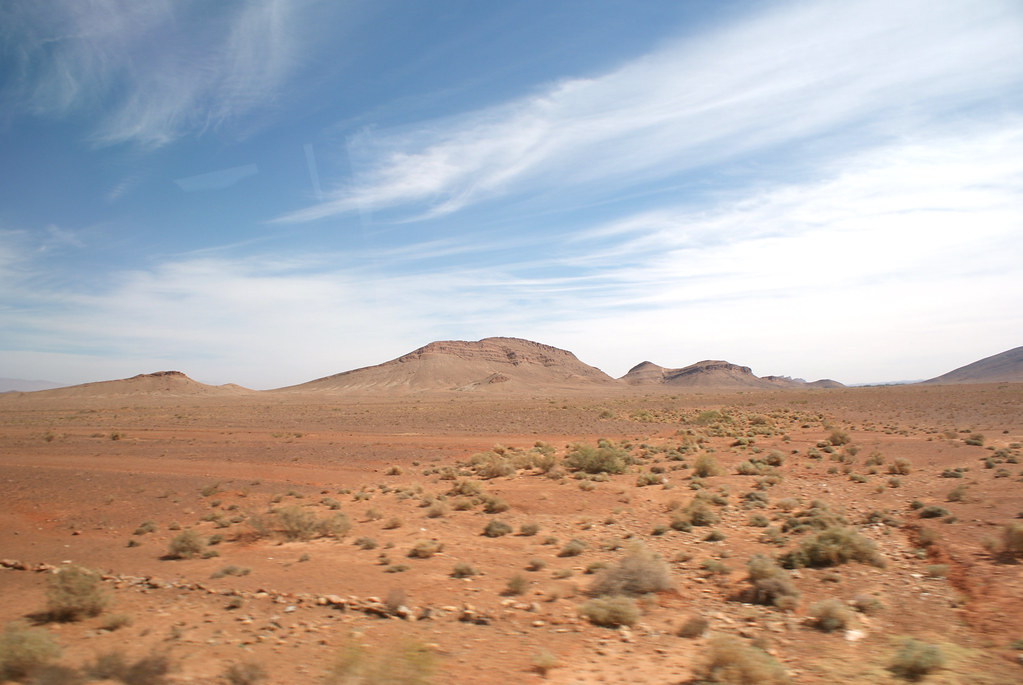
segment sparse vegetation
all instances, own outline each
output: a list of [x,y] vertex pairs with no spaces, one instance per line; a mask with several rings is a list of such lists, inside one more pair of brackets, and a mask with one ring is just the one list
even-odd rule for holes
[[816,628],[824,632],[832,632],[845,629],[852,619],[852,614],[844,603],[840,600],[832,598],[821,601],[811,605],[808,612],[813,621]]
[[105,607],[108,601],[106,594],[101,590],[99,576],[94,572],[75,566],[68,566],[60,569],[51,577],[47,593],[47,615],[50,620],[68,622],[99,615]]
[[19,620],[6,625],[0,636],[0,682],[8,680],[22,680],[34,671],[58,657],[61,651],[45,629],[33,628]]
[[880,566],[884,565],[883,559],[878,553],[873,543],[852,529],[835,526],[827,529],[810,538],[801,541],[799,548],[782,555],[780,559],[781,565],[786,568],[813,567],[825,567],[834,566],[854,561]]
[[595,625],[606,627],[631,626],[637,622],[639,617],[639,609],[630,597],[620,596],[603,596],[590,599],[579,607],[580,613],[588,620]]
[[907,638],[894,656],[890,668],[893,673],[907,680],[914,681],[920,680],[924,676],[944,665],[944,656],[938,646]]
[[667,590],[672,587],[667,564],[647,550],[637,546],[632,548],[615,566],[607,568],[600,573],[588,591],[594,595],[638,595]]
[[186,559],[195,557],[200,555],[205,548],[205,543],[199,533],[193,529],[186,529],[177,535],[170,541],[167,554],[167,558],[174,559]]
[[790,682],[783,668],[772,658],[761,650],[747,645],[733,637],[716,637],[711,640],[706,660],[698,672],[698,677],[701,682],[725,685],[786,685]]

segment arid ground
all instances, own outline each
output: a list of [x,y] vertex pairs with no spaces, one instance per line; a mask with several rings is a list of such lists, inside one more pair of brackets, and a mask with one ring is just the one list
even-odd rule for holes
[[[109,398],[12,396],[0,398],[0,625],[20,620],[47,633],[62,651],[56,662],[86,680],[98,661],[165,659],[170,683],[296,683],[345,682],[345,670],[392,670],[364,682],[413,682],[432,669],[435,683],[610,683],[757,682],[708,665],[725,648],[794,683],[900,683],[915,675],[931,683],[1015,683],[1023,679],[1023,574],[1008,536],[1023,513],[1023,384],[643,393],[617,391],[506,397],[467,393],[410,395],[397,399],[295,393],[177,396],[156,393]],[[52,585],[70,566],[96,571],[95,591],[106,600],[98,614],[58,621]],[[618,587],[625,627],[604,627],[593,594],[634,575],[655,580],[651,588]],[[916,674],[893,667],[910,637],[941,652],[929,672]],[[844,530],[853,559],[813,557],[817,535]],[[779,585],[769,592],[751,582],[747,561],[762,554],[789,568],[767,565]]]

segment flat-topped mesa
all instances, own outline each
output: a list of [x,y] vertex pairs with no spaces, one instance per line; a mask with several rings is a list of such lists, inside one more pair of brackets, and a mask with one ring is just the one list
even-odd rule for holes
[[150,378],[164,378],[164,377],[185,379],[186,380],[190,380],[187,375],[180,371],[168,370],[136,375],[127,380]]

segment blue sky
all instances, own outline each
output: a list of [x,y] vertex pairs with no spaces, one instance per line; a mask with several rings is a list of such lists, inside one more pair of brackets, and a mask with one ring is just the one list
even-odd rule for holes
[[861,383],[929,377],[1023,343],[1023,6],[1017,0],[808,2],[474,2],[255,0],[249,2],[7,1],[0,15],[0,376],[77,383],[174,368],[204,382],[273,388],[391,359],[432,340],[516,336],[553,344],[617,377],[644,359],[675,368],[709,357],[750,365],[754,372]]

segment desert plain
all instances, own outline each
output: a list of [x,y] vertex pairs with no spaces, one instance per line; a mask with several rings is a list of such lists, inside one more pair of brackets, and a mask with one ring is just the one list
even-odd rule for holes
[[[1023,680],[1023,578],[1011,537],[1023,508],[1023,383],[848,388],[714,388],[583,387],[500,392],[500,383],[470,391],[404,393],[256,392],[141,375],[110,391],[11,393],[0,397],[0,624],[45,631],[60,651],[49,670],[18,677],[32,682],[249,683],[659,683],[720,682],[1009,684]],[[54,611],[54,581],[72,567],[88,570],[101,605],[70,620]],[[832,530],[846,531],[853,555],[814,557],[814,540]],[[939,655],[918,672],[905,665],[907,645]],[[755,557],[777,586],[756,585],[749,563]]]

